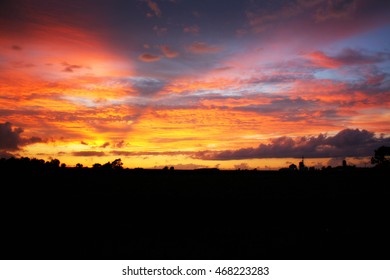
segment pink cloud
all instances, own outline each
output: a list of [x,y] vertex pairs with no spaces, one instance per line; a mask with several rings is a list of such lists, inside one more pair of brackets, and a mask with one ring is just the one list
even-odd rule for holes
[[160,56],[154,55],[148,53],[144,53],[139,56],[139,58],[140,60],[146,62],[154,62],[160,60],[161,58]]

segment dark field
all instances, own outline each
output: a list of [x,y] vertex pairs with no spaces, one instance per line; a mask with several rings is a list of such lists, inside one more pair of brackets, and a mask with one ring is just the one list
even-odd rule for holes
[[389,204],[388,170],[361,169],[301,172],[233,171],[105,170],[61,168],[39,170],[2,168],[0,172],[2,184],[1,189],[2,213],[0,259],[390,259]]

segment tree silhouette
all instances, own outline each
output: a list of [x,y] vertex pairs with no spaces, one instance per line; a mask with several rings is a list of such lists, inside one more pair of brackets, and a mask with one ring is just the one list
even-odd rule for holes
[[53,159],[49,162],[46,162],[47,166],[51,167],[52,168],[59,168],[60,166],[60,161],[57,159]]
[[290,164],[289,166],[289,170],[296,171],[297,170],[297,166],[294,164]]
[[389,160],[390,154],[390,147],[382,146],[381,147],[376,150],[375,149],[375,153],[374,157],[371,158],[371,163],[374,164],[378,167],[384,167],[389,168],[390,166],[390,158]]
[[116,170],[123,169],[123,164],[120,158],[118,159],[116,159],[112,162],[108,162],[103,165],[102,165],[98,163],[94,164],[93,167],[96,168],[112,169]]
[[102,167],[103,166],[99,163],[95,163],[93,166],[94,169],[97,169]]
[[119,159],[115,159],[112,163],[111,165],[113,169],[123,169],[123,164],[120,158]]

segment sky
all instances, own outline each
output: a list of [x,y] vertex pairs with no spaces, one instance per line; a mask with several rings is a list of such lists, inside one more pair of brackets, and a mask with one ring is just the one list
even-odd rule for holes
[[233,169],[277,169],[299,161],[304,155],[306,165],[316,167],[341,165],[342,160],[358,166],[370,166],[370,158],[378,147],[390,144],[390,1],[372,0],[207,0],[68,0],[6,0],[0,2],[0,157],[21,156],[48,160],[56,158],[70,166],[81,162],[85,167],[121,158],[125,167],[160,168],[173,165],[176,169],[208,168]]

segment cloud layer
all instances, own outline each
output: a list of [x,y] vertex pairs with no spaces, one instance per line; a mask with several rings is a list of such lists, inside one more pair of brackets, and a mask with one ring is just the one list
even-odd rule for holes
[[199,152],[195,157],[207,160],[229,160],[261,158],[299,158],[303,156],[307,158],[322,158],[345,157],[359,157],[372,156],[375,149],[381,146],[390,146],[390,137],[376,137],[375,134],[366,130],[352,129],[346,129],[341,131],[334,136],[328,136],[324,134],[319,134],[318,136],[304,137],[300,137],[294,138],[285,136],[272,139],[269,144],[261,144],[256,148],[245,148],[236,150],[232,150],[213,152]]

